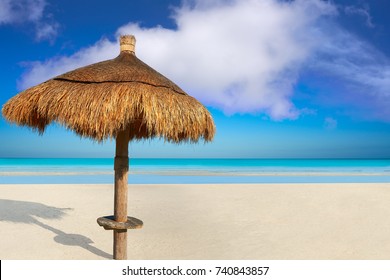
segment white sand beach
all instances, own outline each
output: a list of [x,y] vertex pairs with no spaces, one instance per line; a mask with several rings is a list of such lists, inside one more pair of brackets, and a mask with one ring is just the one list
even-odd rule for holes
[[[170,185],[129,185],[129,215],[141,219],[145,226],[138,230],[129,230],[128,243],[128,259],[354,259],[390,259],[390,183],[360,184],[234,184]],[[113,185],[6,185],[0,186],[0,259],[112,259],[112,232],[99,227],[96,221],[97,217],[113,214]]]

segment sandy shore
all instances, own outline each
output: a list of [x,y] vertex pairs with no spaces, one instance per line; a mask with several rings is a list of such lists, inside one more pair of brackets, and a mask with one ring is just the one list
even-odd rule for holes
[[[129,214],[144,221],[144,229],[129,231],[128,259],[390,259],[390,183],[377,184],[286,184],[204,185],[129,185]],[[99,227],[96,222],[96,217],[113,214],[113,189],[111,185],[0,185],[0,259],[110,259],[112,255],[112,233]]]

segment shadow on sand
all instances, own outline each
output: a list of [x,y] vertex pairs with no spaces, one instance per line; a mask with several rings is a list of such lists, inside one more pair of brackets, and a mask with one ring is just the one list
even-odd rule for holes
[[20,201],[0,199],[0,221],[19,223],[34,224],[39,226],[56,234],[53,241],[68,246],[79,246],[98,256],[108,259],[112,259],[112,255],[105,252],[91,245],[94,242],[89,238],[83,235],[66,233],[40,221],[37,218],[48,220],[54,220],[63,218],[66,214],[66,211],[73,210],[70,208],[57,208],[34,202]]

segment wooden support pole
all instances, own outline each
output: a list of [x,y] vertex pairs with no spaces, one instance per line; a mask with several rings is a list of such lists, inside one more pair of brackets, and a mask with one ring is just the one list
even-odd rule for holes
[[[114,209],[114,213],[115,221],[120,222],[127,222],[127,205],[128,183],[128,170],[129,166],[128,157],[128,151],[129,133],[128,129],[123,131],[119,132],[116,138],[116,154],[114,163],[115,177],[115,186]],[[120,230],[114,230],[113,235],[114,233],[113,253],[114,259],[121,260],[127,259],[127,229],[122,229]]]

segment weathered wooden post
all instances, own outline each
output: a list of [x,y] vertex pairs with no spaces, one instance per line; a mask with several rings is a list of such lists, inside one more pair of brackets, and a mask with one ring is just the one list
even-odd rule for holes
[[127,259],[127,229],[135,229],[142,228],[143,222],[136,218],[127,216],[128,186],[128,177],[129,161],[128,154],[129,130],[126,129],[118,133],[116,139],[116,154],[114,162],[115,179],[114,202],[114,216],[109,216],[101,217],[97,219],[98,224],[108,230],[113,230],[113,258],[117,260],[123,260]]
[[[114,206],[114,217],[116,222],[120,222],[122,223],[127,222],[127,205],[128,183],[128,175],[129,163],[128,154],[129,132],[127,129],[118,133],[116,140],[116,152],[114,164],[115,176],[115,183]],[[117,229],[113,231],[114,237],[114,242],[113,244],[114,248],[113,253],[114,259],[122,260],[127,259],[127,229]]]
[[[114,216],[100,217],[97,222],[106,229],[113,229],[113,258],[119,260],[123,260],[127,259],[127,229],[142,228],[143,222],[135,218],[127,216],[128,186],[128,172],[129,168],[128,145],[130,138],[130,133],[129,129],[124,129],[117,134],[116,139],[116,152],[114,162],[115,179],[114,208]],[[132,36],[126,36],[122,37],[121,36],[120,47],[121,52],[130,52],[134,53],[135,43],[135,38]]]

